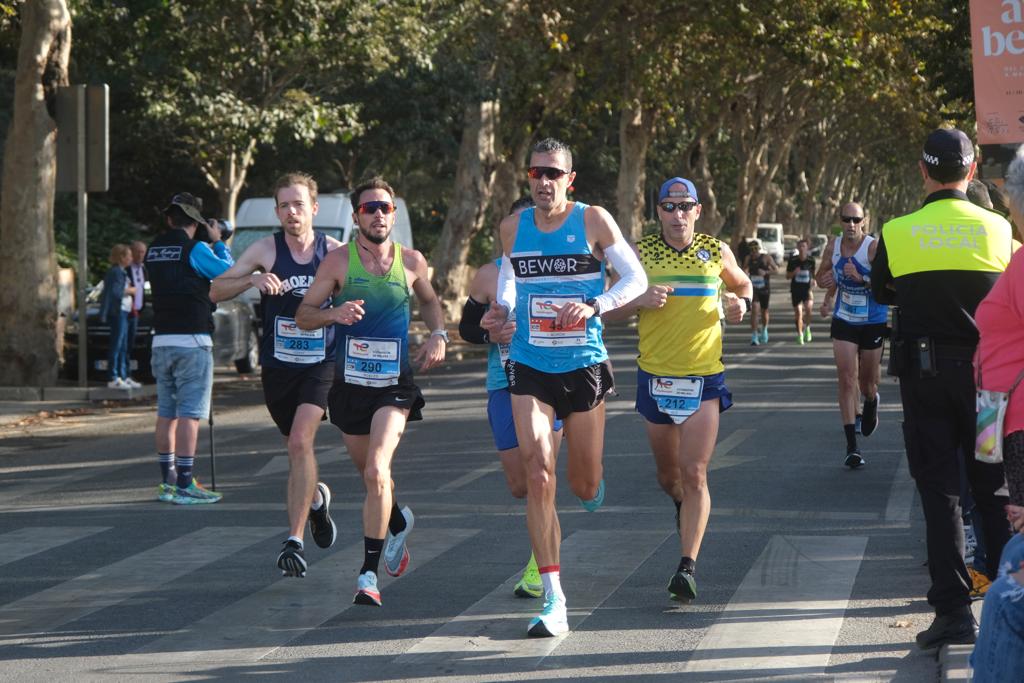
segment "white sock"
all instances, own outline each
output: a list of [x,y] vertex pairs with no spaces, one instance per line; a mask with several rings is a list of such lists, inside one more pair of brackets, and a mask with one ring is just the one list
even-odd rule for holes
[[544,588],[545,598],[556,596],[564,600],[564,596],[560,584],[560,571],[541,572],[541,577]]
[[292,535],[288,537],[288,540],[295,541],[300,547],[300,549],[305,547],[304,546],[304,542],[302,538]]

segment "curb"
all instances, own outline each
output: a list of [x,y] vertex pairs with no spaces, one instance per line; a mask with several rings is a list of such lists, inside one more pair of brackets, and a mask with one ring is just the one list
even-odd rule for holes
[[79,387],[56,386],[52,387],[0,387],[0,401],[61,401],[78,402],[143,398],[157,395],[155,385],[145,385],[139,389],[112,389],[105,386]]

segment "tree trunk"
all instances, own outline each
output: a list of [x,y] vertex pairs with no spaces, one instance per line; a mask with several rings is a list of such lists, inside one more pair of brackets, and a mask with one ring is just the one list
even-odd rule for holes
[[249,142],[245,150],[240,153],[233,151],[225,158],[218,168],[213,169],[203,168],[204,174],[209,184],[217,190],[220,204],[220,218],[224,218],[234,224],[237,207],[237,198],[245,182],[248,170],[252,164],[257,141],[253,137]]
[[490,216],[490,220],[494,230],[494,252],[495,258],[501,254],[501,247],[500,236],[498,232],[500,222],[507,214],[512,204],[522,196],[522,183],[523,173],[531,145],[530,136],[524,135],[512,145],[511,151],[497,163],[495,171]]
[[455,319],[466,290],[468,273],[467,262],[471,239],[483,226],[493,191],[494,167],[495,119],[499,108],[495,101],[471,102],[466,108],[452,200],[439,239],[430,259],[434,269],[433,285],[446,310],[446,320]]
[[620,159],[616,196],[617,202],[617,221],[623,234],[634,243],[642,236],[643,224],[643,212],[645,200],[646,166],[647,151],[653,132],[655,113],[654,108],[644,107],[638,100],[633,100],[620,111],[619,137]]
[[68,66],[71,38],[71,19],[65,0],[28,0],[22,9],[22,26],[13,102],[13,115],[5,145],[2,188],[0,199],[0,251],[5,261],[0,274],[0,385],[23,386],[52,386],[56,382],[61,339],[57,339],[57,270],[53,224],[53,214],[56,168],[56,131],[53,106],[57,87],[68,84]]

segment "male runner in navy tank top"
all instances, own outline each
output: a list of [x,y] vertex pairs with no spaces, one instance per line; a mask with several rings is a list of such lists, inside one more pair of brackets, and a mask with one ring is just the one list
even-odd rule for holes
[[[531,194],[536,207],[503,219],[500,228],[503,251],[497,299],[480,322],[496,340],[510,324],[515,330],[506,367],[517,439],[527,470],[527,524],[544,589],[544,608],[527,626],[530,636],[554,636],[568,631],[566,600],[560,585],[559,557],[561,532],[555,505],[555,458],[552,431],[555,418],[563,419],[569,438],[570,486],[586,510],[596,510],[603,502],[604,395],[613,387],[613,378],[602,336],[600,314],[631,301],[646,290],[647,280],[636,256],[607,210],[567,200],[567,191],[575,176],[570,149],[560,141],[545,138],[533,148],[528,173]],[[611,290],[604,292],[604,259],[608,259],[621,277]],[[515,309],[515,323],[508,316]]]
[[[253,286],[261,292],[262,334],[260,349],[261,376],[266,404],[275,423],[286,438],[289,460],[287,499],[289,534],[276,563],[285,576],[304,577],[307,567],[304,552],[303,532],[308,518],[313,539],[319,547],[328,548],[335,542],[336,528],[329,514],[331,495],[327,485],[319,481],[314,449],[315,432],[325,415],[328,394],[334,378],[334,330],[300,331],[295,323],[295,313],[321,262],[341,242],[313,230],[313,218],[318,210],[316,181],[304,173],[291,173],[280,177],[275,185],[275,212],[281,224],[281,231],[253,243],[229,270],[212,282],[211,301],[230,299]],[[325,298],[321,306],[330,307],[329,298]]]

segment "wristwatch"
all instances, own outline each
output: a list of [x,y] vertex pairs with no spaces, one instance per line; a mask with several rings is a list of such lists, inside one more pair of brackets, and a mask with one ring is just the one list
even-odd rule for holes
[[746,306],[746,310],[745,313],[748,312],[752,309],[752,299],[748,297],[741,297],[741,299],[745,302]]
[[440,337],[444,340],[446,344],[450,344],[449,336],[446,329],[439,329],[431,331],[431,336],[436,336]]
[[600,317],[601,313],[599,302],[594,297],[585,301],[585,304],[593,308],[594,310],[594,315]]

